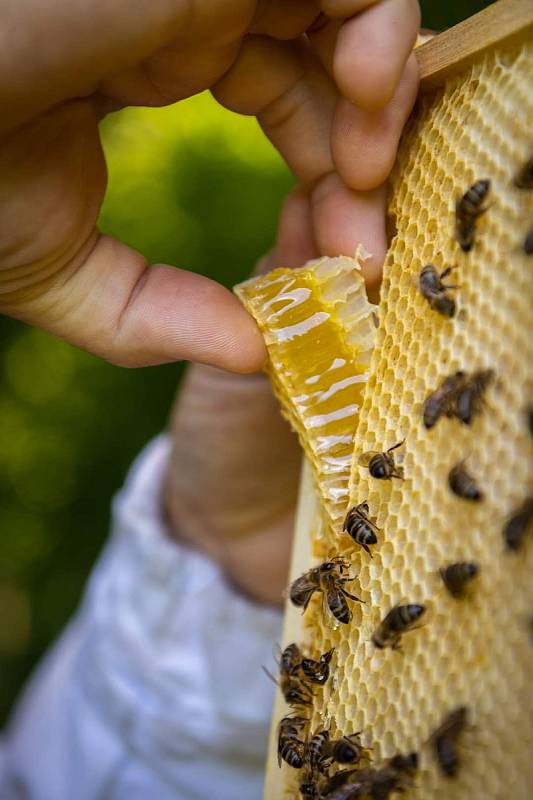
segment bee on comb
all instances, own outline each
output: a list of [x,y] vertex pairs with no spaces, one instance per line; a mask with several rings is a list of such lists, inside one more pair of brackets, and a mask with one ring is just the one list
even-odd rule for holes
[[469,252],[474,247],[475,234],[477,221],[480,216],[487,211],[488,206],[483,205],[484,202],[490,189],[490,181],[487,179],[482,179],[475,182],[456,203],[456,238],[463,252]]

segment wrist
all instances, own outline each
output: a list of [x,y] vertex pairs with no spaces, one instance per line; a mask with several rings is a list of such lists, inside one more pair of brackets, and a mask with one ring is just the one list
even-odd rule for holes
[[227,578],[237,591],[255,602],[276,606],[282,606],[284,591],[287,585],[294,520],[294,509],[290,509],[284,516],[244,536],[220,537],[202,520],[201,516],[187,501],[176,497],[170,477],[168,474],[164,489],[164,505],[169,536],[172,540],[197,550],[221,567]]

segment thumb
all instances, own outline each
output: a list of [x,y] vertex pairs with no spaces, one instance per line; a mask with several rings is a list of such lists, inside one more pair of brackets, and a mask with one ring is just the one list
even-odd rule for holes
[[79,100],[60,105],[0,139],[0,311],[42,328],[113,363],[126,366],[147,366],[186,358],[238,372],[257,371],[266,358],[266,350],[254,321],[230,292],[209,279],[163,265],[149,266],[140,254],[119,241],[98,233],[96,221],[105,189],[105,164],[100,142],[95,109],[91,100]]
[[148,265],[140,253],[111,237],[100,235],[80,265],[70,265],[69,274],[59,273],[45,290],[40,286],[38,296],[15,294],[8,306],[1,309],[6,313],[42,328],[117,365],[132,367],[153,365],[184,359],[203,363],[237,372],[250,372],[260,369],[266,358],[266,351],[258,327],[239,302],[227,289],[206,277],[164,265]]

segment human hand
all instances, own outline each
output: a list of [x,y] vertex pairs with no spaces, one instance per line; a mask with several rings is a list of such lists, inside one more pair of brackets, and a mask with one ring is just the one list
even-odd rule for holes
[[[302,454],[296,437],[283,417],[266,375],[237,375],[207,366],[195,364],[189,367],[175,402],[171,424],[172,447],[164,497],[171,536],[202,551],[222,567],[231,582],[242,592],[261,603],[280,604],[287,581],[298,484]],[[264,272],[281,265],[297,265],[307,260],[313,248],[309,196],[300,189],[290,194],[281,213],[276,245],[268,255],[259,262],[256,272]]]
[[[140,0],[133,6],[124,0],[59,0],[52,4],[39,0],[9,0],[3,6],[0,101],[0,311],[48,330],[115,363],[131,366],[152,364],[186,358],[242,372],[259,369],[265,357],[264,344],[254,323],[230,292],[206,278],[162,265],[148,266],[140,253],[97,231],[96,223],[106,184],[105,164],[98,133],[98,119],[107,112],[128,104],[167,105],[209,87],[221,103],[241,113],[254,114],[294,172],[307,195],[313,254],[352,254],[359,240],[376,256],[367,267],[370,284],[376,284],[385,247],[383,183],[392,165],[398,139],[416,92],[417,70],[411,51],[420,19],[415,0],[241,0],[231,3],[220,0]],[[320,10],[329,16],[312,27]]]

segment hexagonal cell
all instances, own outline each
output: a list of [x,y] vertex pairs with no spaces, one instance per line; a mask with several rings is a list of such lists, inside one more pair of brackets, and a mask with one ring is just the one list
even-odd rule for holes
[[[493,55],[472,66],[468,80],[453,79],[438,100],[422,100],[422,116],[410,126],[395,173],[391,211],[396,217],[397,234],[385,265],[378,343],[354,444],[355,453],[394,443],[408,431],[408,479],[402,482],[377,482],[355,465],[350,486],[351,501],[367,498],[382,530],[371,561],[347,549],[368,589],[368,604],[354,615],[354,623],[330,634],[339,644],[338,681],[327,706],[338,710],[338,724],[355,724],[371,734],[375,758],[416,747],[422,752],[423,767],[409,795],[418,800],[443,800],[485,797],[504,800],[512,786],[513,797],[526,800],[532,767],[528,752],[533,725],[528,675],[531,665],[529,617],[533,603],[530,585],[533,547],[511,556],[503,551],[501,529],[507,513],[525,496],[531,443],[523,418],[533,353],[527,318],[531,304],[531,288],[516,232],[530,224],[526,216],[527,197],[512,186],[512,178],[530,148],[528,79],[532,49],[511,50],[495,69]],[[495,365],[501,387],[492,389],[485,409],[470,428],[445,418],[429,433],[420,425],[420,410],[415,408],[448,373],[460,367],[469,370],[488,364]],[[475,727],[465,737],[460,774],[453,784],[444,780],[424,743],[449,710],[461,703],[471,705]],[[429,604],[425,626],[404,636],[402,652],[378,651],[368,639],[385,612],[406,593]],[[453,235],[455,199],[482,174],[493,179],[493,204],[477,225],[474,248],[467,254],[461,252]],[[416,277],[425,261],[456,265],[458,314],[446,320],[428,306],[416,289]],[[451,464],[466,456],[490,490],[482,504],[469,504],[449,494],[445,478]],[[436,571],[442,563],[471,557],[483,564],[473,595],[457,600],[448,595]],[[310,610],[316,635],[326,626],[314,604]],[[506,758],[489,758],[486,753],[504,753]]]

